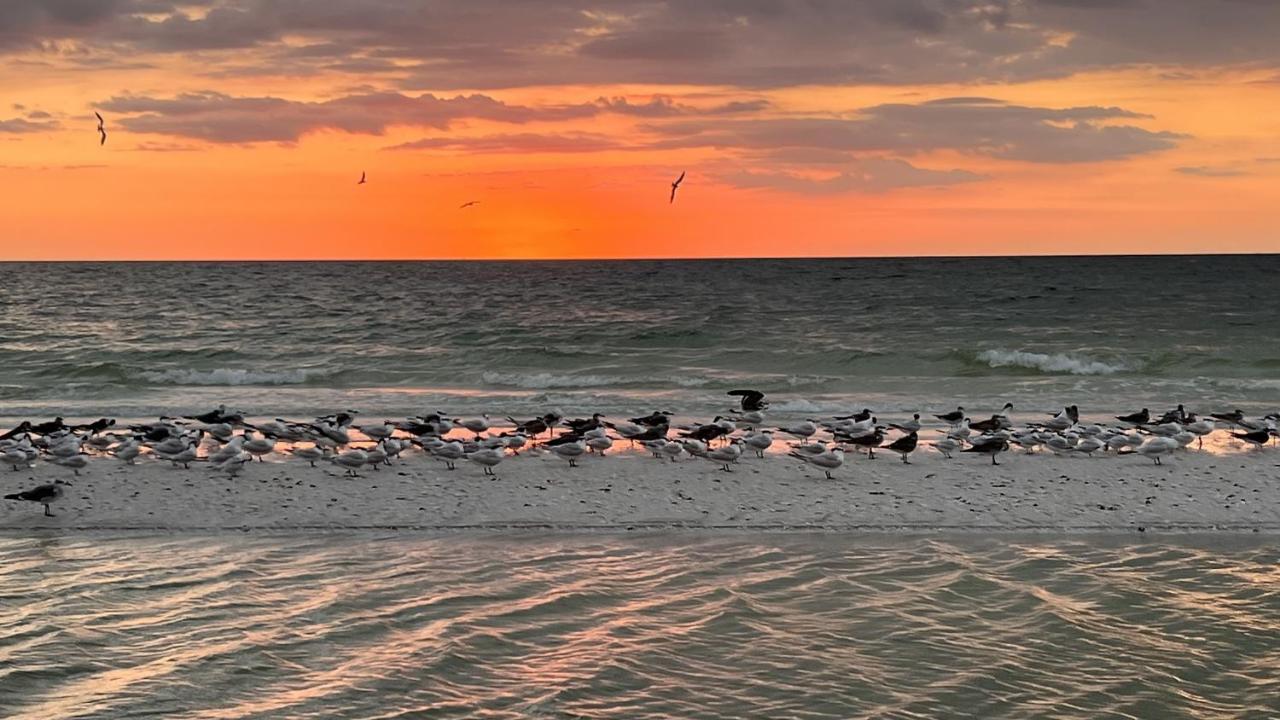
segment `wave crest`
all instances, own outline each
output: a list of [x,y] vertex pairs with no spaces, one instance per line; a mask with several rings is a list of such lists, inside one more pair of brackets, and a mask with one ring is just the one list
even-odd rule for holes
[[1127,371],[1132,369],[1124,365],[1107,363],[1087,357],[1077,357],[1065,354],[1051,354],[1020,351],[986,350],[977,354],[977,359],[994,368],[1003,367],[1018,367],[1030,369],[1045,373],[1077,375],[1109,375]]
[[220,368],[209,370],[199,370],[179,368],[173,368],[157,371],[143,371],[138,375],[150,383],[166,385],[213,386],[286,385],[303,384],[316,379],[321,379],[328,376],[328,372],[317,368],[270,371],[260,371],[237,368]]

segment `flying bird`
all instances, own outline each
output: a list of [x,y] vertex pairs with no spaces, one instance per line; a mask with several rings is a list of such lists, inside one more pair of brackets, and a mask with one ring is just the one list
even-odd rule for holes
[[98,125],[97,130],[100,134],[100,146],[105,144],[107,138],[107,134],[104,126],[105,122],[102,116],[95,110],[95,115],[98,121]]
[[469,201],[459,206],[459,209],[465,209],[472,206],[479,204],[480,201]]
[[363,171],[360,179],[357,184],[359,185],[366,184],[367,180],[366,173]]
[[673,203],[675,198],[676,192],[685,176],[685,172],[683,170],[680,175],[671,185],[671,192],[669,202],[669,204]]

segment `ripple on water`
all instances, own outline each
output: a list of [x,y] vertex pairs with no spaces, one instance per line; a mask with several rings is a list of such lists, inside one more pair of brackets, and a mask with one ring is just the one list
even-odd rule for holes
[[1076,539],[943,539],[742,535],[725,538],[698,536],[545,536],[380,538],[354,535],[277,537],[157,537],[0,539],[0,711],[6,717],[318,718],[323,717],[663,718],[1176,717],[1221,718],[1274,716],[1280,708],[1280,549],[1264,542],[1218,545],[1190,538],[1143,546]]

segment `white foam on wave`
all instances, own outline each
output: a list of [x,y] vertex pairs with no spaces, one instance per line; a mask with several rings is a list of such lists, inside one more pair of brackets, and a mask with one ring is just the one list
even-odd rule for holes
[[977,358],[992,367],[1020,367],[1038,370],[1047,373],[1059,373],[1073,375],[1108,375],[1131,370],[1127,366],[1107,363],[1090,358],[1075,357],[1067,354],[1050,354],[1020,351],[989,350],[978,353]]
[[302,384],[313,378],[323,377],[327,372],[320,369],[296,369],[271,372],[251,370],[239,368],[220,368],[209,370],[200,370],[176,368],[162,370],[141,372],[139,376],[151,383],[168,385],[216,386],[285,385]]
[[580,375],[561,375],[547,372],[529,373],[504,373],[491,371],[482,374],[481,379],[485,384],[530,389],[566,389],[631,385],[638,383],[673,384],[683,387],[701,387],[709,382],[701,378],[676,376],[659,378],[633,377],[629,378],[614,376],[586,374]]

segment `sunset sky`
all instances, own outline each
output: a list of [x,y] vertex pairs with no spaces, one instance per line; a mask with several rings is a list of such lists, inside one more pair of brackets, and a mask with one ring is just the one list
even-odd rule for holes
[[[2,0],[0,9],[0,259],[533,258],[1280,252],[1280,2],[1270,0],[525,0]],[[668,204],[669,183],[682,171],[689,173],[673,206]],[[99,147],[94,110],[107,117],[108,142]]]

